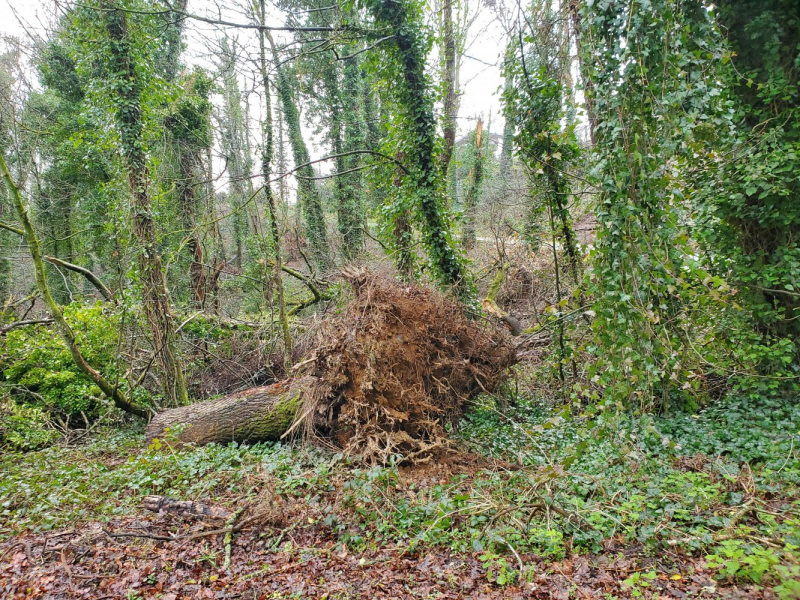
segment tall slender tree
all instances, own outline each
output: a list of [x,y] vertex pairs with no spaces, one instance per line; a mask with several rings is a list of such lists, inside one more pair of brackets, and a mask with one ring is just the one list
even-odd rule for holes
[[289,140],[293,155],[298,183],[297,199],[302,210],[305,222],[305,231],[317,268],[326,269],[330,264],[329,247],[326,224],[320,195],[315,182],[315,174],[310,162],[310,156],[302,132],[299,112],[293,96],[291,83],[285,67],[279,59],[277,48],[268,30],[266,36],[270,44],[273,60],[276,67],[277,91],[282,105],[284,117],[288,128]]
[[[284,347],[284,366],[288,374],[291,365],[292,345],[282,279],[283,260],[282,255],[278,221],[278,213],[270,179],[272,174],[271,164],[274,152],[273,121],[271,95],[267,65],[265,35],[262,28],[259,32],[260,66],[265,102],[266,113],[262,125],[263,138],[262,159],[262,175],[264,182],[264,191],[269,217],[269,229],[271,238],[272,258],[272,270],[273,286],[276,292],[278,302],[280,325]],[[259,23],[264,26],[266,19],[265,0],[259,0]]]
[[153,349],[162,367],[162,383],[166,397],[172,404],[188,404],[188,394],[181,362],[177,353],[176,336],[157,238],[151,198],[151,184],[144,135],[144,126],[141,96],[142,83],[133,58],[132,45],[136,42],[131,38],[128,21],[129,15],[124,6],[114,3],[100,13],[107,36],[107,48],[106,83],[112,91],[121,152],[127,173],[132,202],[133,222],[133,233],[138,243],[138,276],[142,285],[143,307],[153,340]]
[[470,182],[464,204],[464,216],[461,242],[465,250],[471,250],[476,244],[476,213],[483,179],[484,169],[483,126],[482,119],[479,117],[474,135],[474,159],[471,171]]
[[428,253],[434,276],[440,281],[456,288],[462,297],[468,297],[471,293],[462,264],[451,237],[447,213],[443,205],[441,170],[437,155],[438,144],[430,83],[425,72],[427,47],[422,31],[419,7],[408,0],[389,2],[382,0],[363,0],[381,35],[390,34],[394,37],[382,47],[388,58],[384,76],[392,82],[393,107],[397,112],[405,131],[403,139],[408,150],[403,156],[407,170],[407,192],[422,231],[422,239]]
[[220,120],[222,149],[225,159],[229,182],[229,191],[234,247],[234,263],[240,269],[243,264],[245,238],[249,231],[246,201],[247,197],[248,167],[249,158],[247,154],[246,130],[247,126],[242,104],[242,96],[238,82],[236,41],[224,35],[220,43],[220,73],[223,84],[223,105]]

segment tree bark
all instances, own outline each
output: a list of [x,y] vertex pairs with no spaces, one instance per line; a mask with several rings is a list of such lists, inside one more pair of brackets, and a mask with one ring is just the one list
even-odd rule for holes
[[440,163],[436,153],[436,122],[433,110],[433,100],[425,73],[427,55],[419,30],[420,24],[412,3],[402,0],[391,3],[372,0],[366,4],[376,26],[397,32],[391,46],[386,47],[394,54],[393,85],[399,86],[401,91],[398,95],[402,99],[397,106],[407,138],[409,170],[413,185],[411,189],[415,215],[422,229],[422,239],[430,258],[433,273],[440,282],[451,285],[463,299],[468,299],[472,292],[466,279],[461,257],[456,251],[448,234],[448,216],[444,207],[440,186],[441,176]]
[[584,103],[586,110],[589,128],[590,141],[593,148],[596,144],[596,138],[597,118],[593,101],[594,93],[593,82],[591,78],[588,74],[584,64],[584,57],[582,48],[580,7],[579,0],[569,0],[569,8],[572,26],[572,31],[576,45],[578,64],[578,70],[583,84],[584,98]]
[[483,165],[482,130],[483,126],[482,121],[479,117],[477,124],[475,142],[475,156],[470,185],[466,195],[464,206],[464,219],[462,235],[462,245],[465,250],[470,250],[475,247],[476,239],[476,211],[483,179]]
[[156,438],[173,439],[181,443],[192,443],[200,445],[209,443],[250,442],[279,440],[292,424],[301,404],[300,392],[283,382],[269,386],[254,388],[216,399],[167,410],[155,416],[145,430],[148,443]]
[[83,267],[59,259],[54,257],[44,256],[43,259],[53,264],[78,273],[84,276],[101,294],[105,299],[111,302],[115,301],[114,295],[92,271]]
[[444,71],[443,76],[445,87],[445,93],[443,109],[444,114],[443,131],[444,145],[441,156],[443,176],[446,179],[454,148],[456,132],[456,120],[458,109],[457,71],[456,54],[456,43],[453,25],[452,4],[453,0],[443,0],[443,7]]
[[[284,346],[284,367],[288,373],[291,366],[292,343],[286,306],[282,276],[282,263],[281,240],[278,227],[278,218],[274,194],[270,184],[271,172],[271,163],[273,155],[273,130],[270,88],[267,70],[265,42],[263,29],[259,33],[260,57],[260,65],[263,82],[266,108],[266,114],[263,124],[264,147],[262,153],[262,174],[264,181],[264,192],[266,197],[270,220],[269,225],[272,245],[273,261],[272,271],[273,285],[276,291],[279,308],[279,316]],[[260,0],[260,21],[262,25],[266,25],[265,6],[265,0]]]
[[325,219],[321,199],[314,180],[315,174],[310,164],[310,156],[302,134],[298,109],[292,96],[291,84],[285,71],[285,67],[281,66],[274,41],[267,30],[265,34],[270,45],[276,69],[277,89],[289,131],[289,139],[297,172],[297,199],[303,213],[305,222],[305,232],[316,264],[322,271],[330,266],[329,249]]

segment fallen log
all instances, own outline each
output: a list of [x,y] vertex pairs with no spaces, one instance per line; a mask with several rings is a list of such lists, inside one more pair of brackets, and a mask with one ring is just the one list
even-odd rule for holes
[[148,443],[157,438],[185,443],[205,444],[214,442],[218,443],[278,440],[292,424],[300,405],[300,392],[283,382],[268,386],[253,388],[224,397],[167,410],[155,416],[146,428],[146,435]]
[[507,368],[516,362],[516,349],[502,327],[469,319],[457,303],[436,291],[398,281],[391,277],[354,271],[342,274],[353,286],[353,299],[340,311],[306,335],[302,356],[288,381],[248,390],[217,399],[168,410],[154,417],[147,429],[147,440],[158,438],[196,444],[279,440],[297,430],[323,436],[347,452],[353,452],[375,462],[384,462],[397,453],[413,460],[429,459],[438,449],[448,448],[446,424],[460,417],[469,400],[482,393],[492,393],[507,376]]

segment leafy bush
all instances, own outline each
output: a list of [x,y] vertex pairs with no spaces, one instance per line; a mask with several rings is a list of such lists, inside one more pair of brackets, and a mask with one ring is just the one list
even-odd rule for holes
[[[800,597],[800,567],[797,563],[797,547],[789,544],[781,551],[755,544],[749,544],[739,540],[726,540],[716,547],[713,554],[706,556],[709,566],[719,569],[719,578],[726,579],[748,581],[761,585],[769,580],[776,584],[774,590],[782,600]],[[793,561],[787,564],[781,564],[781,557],[787,555],[794,556]]]
[[48,428],[48,420],[44,412],[38,407],[19,405],[10,398],[0,398],[0,446],[14,450],[25,451],[32,450],[51,444],[57,435],[53,430]]
[[[101,392],[76,366],[64,342],[51,329],[40,326],[21,328],[10,331],[4,340],[0,340],[0,371],[4,380],[13,386],[25,403],[61,417],[80,418],[84,415],[91,420],[101,413]],[[117,318],[104,312],[101,304],[85,305],[75,303],[64,308],[65,316],[76,335],[77,341],[88,363],[100,369],[108,376],[113,373],[118,335]]]

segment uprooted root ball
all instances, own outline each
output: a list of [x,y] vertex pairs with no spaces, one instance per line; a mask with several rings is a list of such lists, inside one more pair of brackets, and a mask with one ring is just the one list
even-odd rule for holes
[[375,460],[384,460],[394,452],[411,459],[429,456],[432,450],[445,444],[444,424],[462,415],[465,402],[483,392],[492,393],[507,375],[507,368],[515,362],[515,350],[506,333],[499,328],[469,319],[455,302],[438,292],[416,285],[404,284],[391,277],[351,271],[343,274],[353,286],[354,297],[341,314],[322,325],[315,333],[303,373],[314,377],[315,383],[304,396],[302,412],[316,432],[325,434],[340,447]]

